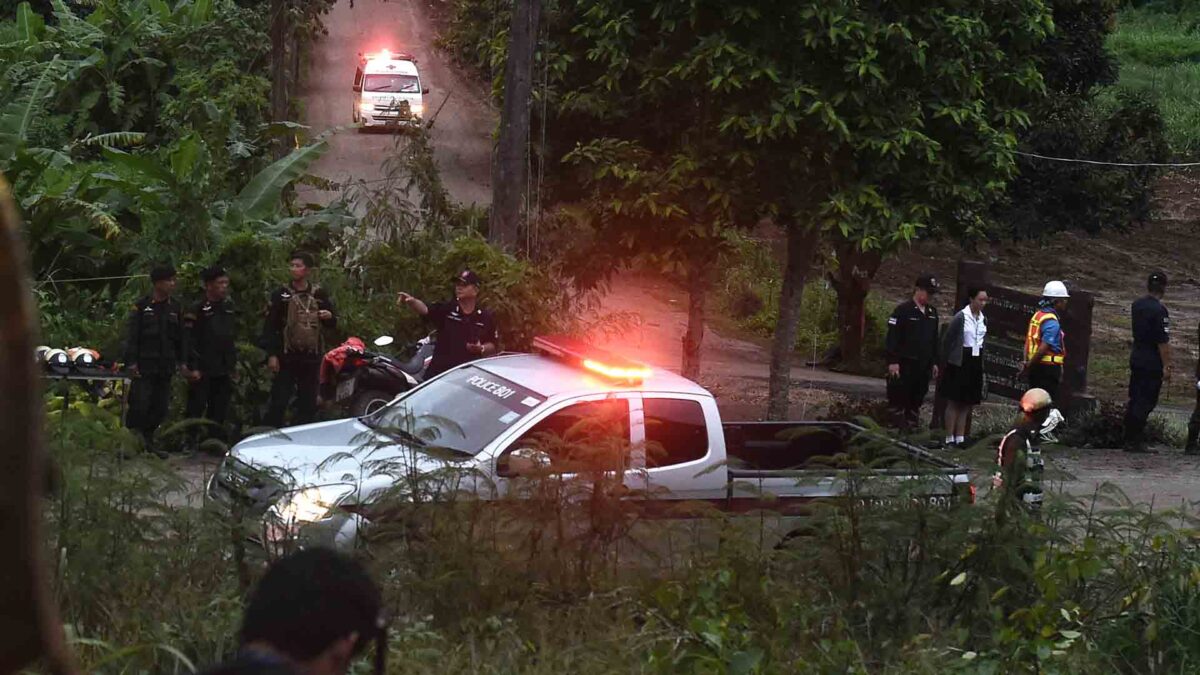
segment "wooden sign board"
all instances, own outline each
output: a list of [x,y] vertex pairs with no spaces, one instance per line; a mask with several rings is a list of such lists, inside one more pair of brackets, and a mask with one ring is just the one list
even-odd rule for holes
[[[985,388],[988,394],[1018,400],[1027,388],[1027,382],[1016,378],[1024,363],[1024,345],[1030,319],[1038,308],[1039,296],[992,284],[985,264],[960,261],[957,283],[956,308],[965,305],[968,287],[981,286],[988,291],[989,303],[985,310],[988,332],[984,353]],[[1060,406],[1068,408],[1071,400],[1086,394],[1094,296],[1089,293],[1072,288],[1067,310],[1060,317],[1066,340],[1067,358],[1065,364]]]
[[[988,291],[990,300],[985,312],[988,329],[984,353],[985,388],[988,395],[1018,400],[1028,388],[1027,381],[1018,379],[1017,375],[1024,363],[1024,344],[1029,322],[1040,300],[1038,296],[999,286],[991,282],[990,271],[986,263],[959,260],[956,280],[955,311],[966,305],[968,288],[980,287]],[[1067,311],[1060,317],[1066,338],[1067,356],[1058,404],[1061,408],[1075,410],[1094,405],[1095,401],[1086,394],[1094,295],[1072,288]],[[937,395],[929,428],[943,429],[946,401]]]

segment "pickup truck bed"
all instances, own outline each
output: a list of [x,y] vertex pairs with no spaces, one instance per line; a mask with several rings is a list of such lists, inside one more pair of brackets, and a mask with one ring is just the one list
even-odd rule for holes
[[915,467],[923,472],[948,473],[963,472],[964,468],[911,444],[887,438],[850,422],[785,421],[781,422],[743,422],[723,423],[723,428],[730,475],[753,475],[772,472],[861,467],[910,474]]
[[940,502],[972,497],[967,468],[956,464],[911,444],[882,436],[856,424],[845,422],[741,422],[723,424],[727,454],[728,485],[726,498],[737,511],[754,507],[745,500],[759,502],[767,494],[783,498],[771,508],[787,511],[788,502],[852,493],[845,479],[858,471],[873,478],[859,494],[864,498],[891,493],[892,497],[904,490],[904,483],[928,500]]

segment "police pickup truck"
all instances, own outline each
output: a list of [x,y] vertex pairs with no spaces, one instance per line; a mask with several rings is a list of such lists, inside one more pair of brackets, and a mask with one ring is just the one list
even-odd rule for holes
[[[533,354],[506,354],[465,364],[419,385],[369,416],[317,423],[250,437],[234,446],[207,486],[211,499],[252,517],[251,537],[294,538],[306,543],[350,547],[371,524],[372,505],[386,495],[394,499],[399,482],[458,466],[469,477],[467,492],[480,499],[494,499],[506,493],[510,483],[534,472],[568,474],[579,469],[538,442],[549,434],[565,434],[589,420],[601,420],[627,451],[621,468],[632,499],[642,499],[647,507],[697,500],[734,513],[772,513],[781,538],[813,500],[858,498],[868,502],[904,499],[944,504],[975,499],[967,469],[908,444],[876,436],[853,424],[838,422],[764,422],[722,423],[714,395],[690,380],[617,357],[568,338],[537,338]],[[647,512],[670,514],[674,509],[647,508]]]

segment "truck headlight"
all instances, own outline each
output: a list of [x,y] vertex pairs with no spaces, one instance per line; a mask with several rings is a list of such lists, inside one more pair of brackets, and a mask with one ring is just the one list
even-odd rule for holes
[[423,117],[423,103],[414,103],[410,105],[410,110],[412,115],[416,117]]
[[370,101],[364,101],[359,103],[359,109],[360,113],[370,113],[374,111],[374,103]]
[[327,517],[334,507],[343,499],[354,491],[354,485],[335,484],[305,488],[290,493],[271,509],[273,515],[286,523],[307,523],[317,521]]

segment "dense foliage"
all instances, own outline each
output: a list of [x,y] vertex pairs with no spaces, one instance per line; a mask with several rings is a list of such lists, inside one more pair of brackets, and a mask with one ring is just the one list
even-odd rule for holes
[[[1155,102],[1144,94],[1121,91],[1096,99],[1117,77],[1118,64],[1104,43],[1112,30],[1116,0],[1057,0],[1054,5],[1055,34],[1038,52],[1047,90],[1045,97],[1029,110],[1031,123],[1021,136],[1021,150],[1050,157],[1124,163],[1165,162],[1170,154],[1162,117]],[[997,224],[990,237],[1037,237],[1073,228],[1093,234],[1108,229],[1124,229],[1148,221],[1153,182],[1159,172],[1154,168],[1107,167],[1021,157],[1019,168],[995,214]]]
[[[13,186],[24,221],[42,316],[43,342],[56,346],[92,345],[109,356],[117,354],[122,320],[131,301],[148,290],[147,273],[152,265],[171,261],[180,271],[179,295],[186,303],[199,296],[198,270],[215,263],[228,268],[240,319],[238,421],[255,426],[268,383],[257,341],[266,293],[286,279],[287,254],[294,246],[313,250],[324,268],[317,280],[332,291],[344,317],[334,341],[350,334],[392,333],[413,339],[423,330],[418,316],[393,310],[395,292],[402,289],[436,301],[448,296],[450,276],[463,266],[474,265],[490,283],[484,300],[496,310],[508,349],[526,346],[534,333],[562,328],[578,297],[557,284],[555,264],[533,265],[494,252],[475,233],[480,214],[451,204],[440,182],[425,135],[402,137],[392,153],[380,156],[388,181],[351,188],[325,207],[287,198],[310,188],[294,186],[328,147],[328,132],[314,135],[282,159],[271,163],[271,148],[278,136],[309,131],[295,123],[268,120],[267,27],[262,7],[244,7],[230,0],[184,0],[172,7],[163,0],[103,0],[82,10],[55,1],[48,19],[23,2],[11,21],[0,23],[0,101],[0,168]],[[326,0],[295,5],[300,19],[328,7]]]
[[[380,529],[361,553],[382,585],[392,616],[389,662],[393,673],[828,673],[995,673],[1188,672],[1200,657],[1193,635],[1200,626],[1200,556],[1190,515],[1130,505],[1109,488],[1086,500],[1054,496],[1039,519],[1010,509],[1012,496],[981,487],[979,504],[943,510],[920,506],[866,508],[854,501],[815,506],[798,535],[774,549],[769,518],[726,517],[703,505],[680,505],[674,513],[684,520],[645,519],[625,495],[624,481],[598,470],[568,479],[532,477],[516,482],[513,496],[482,510],[456,496],[453,470],[422,478],[362,455],[365,470],[392,472],[401,482],[397,494],[420,494],[418,501],[399,498],[392,507],[404,527]],[[121,457],[136,441],[119,429],[111,407],[50,399],[49,439],[61,470],[48,509],[54,573],[72,644],[87,672],[189,672],[231,651],[243,592],[262,571],[257,561],[283,552],[239,545],[219,511],[203,508],[195,468],[180,477],[155,458]],[[575,440],[576,457],[607,457],[617,449],[598,440]],[[963,457],[981,467],[992,461],[989,447]]]

